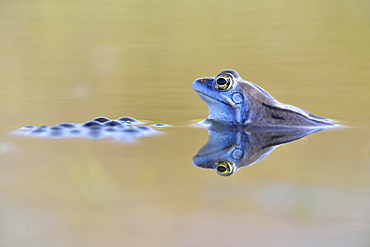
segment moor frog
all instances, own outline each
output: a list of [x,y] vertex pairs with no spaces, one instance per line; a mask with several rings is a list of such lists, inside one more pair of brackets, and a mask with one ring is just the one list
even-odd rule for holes
[[224,125],[235,125],[266,127],[291,127],[300,126],[304,127],[317,126],[334,126],[335,121],[311,114],[297,107],[280,103],[266,91],[260,87],[250,82],[243,80],[235,70],[224,70],[214,78],[199,78],[193,82],[193,89],[197,92],[201,99],[207,103],[209,110],[209,115],[206,122],[217,123]]

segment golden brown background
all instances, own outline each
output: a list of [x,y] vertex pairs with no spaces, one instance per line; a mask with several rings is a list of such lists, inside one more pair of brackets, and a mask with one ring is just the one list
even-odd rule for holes
[[[369,131],[370,79],[370,5],[368,1],[320,0],[298,1],[281,0],[259,1],[183,1],[179,0],[133,1],[110,0],[106,1],[20,1],[0,1],[0,139],[0,246],[275,246],[370,246],[370,136]],[[207,140],[207,130],[185,126],[207,116],[207,107],[191,89],[192,81],[199,77],[214,76],[226,67],[236,69],[244,79],[254,82],[267,90],[280,101],[298,106],[313,113],[342,121],[352,128],[319,133],[279,148],[259,164],[240,170],[229,178],[220,177],[213,171],[202,170],[192,165],[191,159]],[[102,115],[113,118],[128,115],[136,118],[171,124],[177,126],[164,131],[164,135],[140,140],[136,145],[125,145],[106,140],[97,141],[81,139],[67,140],[15,137],[6,133],[24,125],[51,125],[61,122],[83,122]]]

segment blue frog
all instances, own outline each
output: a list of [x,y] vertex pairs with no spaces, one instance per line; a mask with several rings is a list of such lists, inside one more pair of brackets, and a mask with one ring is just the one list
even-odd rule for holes
[[335,121],[314,115],[297,107],[280,103],[265,90],[258,86],[250,82],[243,80],[235,70],[228,69],[223,71],[214,78],[207,77],[198,79],[193,82],[193,89],[197,92],[201,99],[207,103],[209,110],[209,115],[206,122],[213,123],[217,123],[225,125],[271,127],[281,127],[285,126],[289,127],[296,126],[304,127],[319,126],[335,126]]

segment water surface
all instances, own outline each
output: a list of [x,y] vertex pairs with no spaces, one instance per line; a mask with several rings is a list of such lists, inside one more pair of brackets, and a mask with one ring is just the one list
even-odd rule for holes
[[[366,1],[234,1],[112,1],[93,1],[34,2],[22,1],[0,3],[0,110],[2,117],[0,124],[0,246],[8,246],[214,246],[370,246],[370,166],[369,61],[370,28],[369,5]],[[198,168],[192,164],[192,158],[207,142],[208,134],[205,128],[188,127],[190,123],[207,117],[207,106],[191,89],[192,81],[198,77],[214,76],[227,67],[236,69],[242,77],[263,87],[281,102],[295,105],[318,115],[339,120],[351,128],[322,131],[278,148],[259,163],[241,169],[230,177],[220,177],[215,171]],[[52,125],[62,122],[84,122],[98,116],[117,118],[128,115],[140,119],[170,124],[176,127],[164,129],[164,135],[140,139],[136,144],[127,145],[109,140],[71,139],[42,139],[8,135],[9,131],[27,125]]]

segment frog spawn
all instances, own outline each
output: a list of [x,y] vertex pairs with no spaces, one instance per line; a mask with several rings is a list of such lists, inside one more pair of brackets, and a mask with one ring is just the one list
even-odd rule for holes
[[163,124],[155,124],[149,126],[145,123],[130,117],[124,117],[114,120],[104,117],[99,117],[82,124],[74,123],[63,123],[52,126],[28,126],[20,128],[12,132],[13,134],[31,136],[53,138],[86,138],[101,139],[108,138],[123,142],[128,142],[136,140],[136,139],[161,133],[161,132],[156,129],[167,126]]

